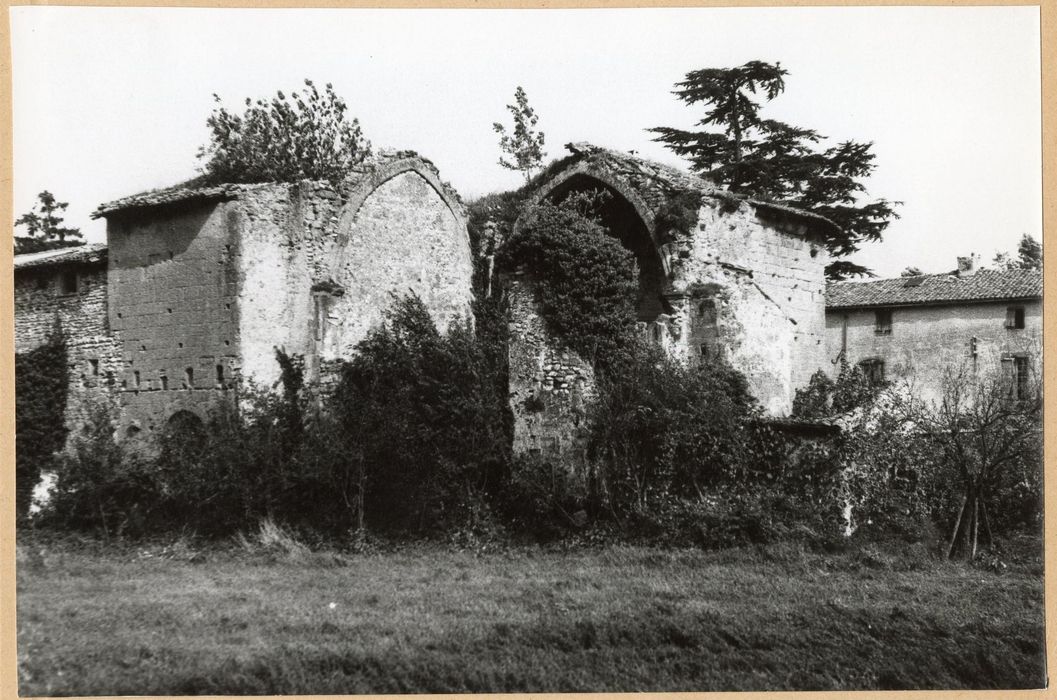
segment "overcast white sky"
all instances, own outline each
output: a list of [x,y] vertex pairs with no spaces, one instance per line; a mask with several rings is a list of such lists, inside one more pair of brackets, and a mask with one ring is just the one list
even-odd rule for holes
[[852,258],[889,277],[911,264],[933,273],[953,269],[956,256],[976,251],[987,262],[996,250],[1012,250],[1023,232],[1042,238],[1039,10],[1033,7],[554,10],[246,10],[11,7],[14,98],[14,201],[16,215],[29,209],[42,188],[70,203],[67,219],[94,241],[105,240],[104,225],[87,217],[99,203],[146,189],[170,185],[197,174],[197,149],[208,141],[205,123],[215,91],[232,107],[243,99],[296,89],[304,78],[333,83],[376,147],[413,148],[432,160],[465,198],[517,186],[520,176],[500,168],[492,122],[504,119],[516,85],[524,86],[547,137],[549,159],[563,156],[566,142],[585,140],[679,165],[644,129],[657,125],[689,126],[700,116],[669,93],[688,70],[739,65],[749,60],[780,61],[789,71],[785,91],[764,114],[843,139],[874,141],[878,168],[867,184],[871,195],[906,202],[882,242]]

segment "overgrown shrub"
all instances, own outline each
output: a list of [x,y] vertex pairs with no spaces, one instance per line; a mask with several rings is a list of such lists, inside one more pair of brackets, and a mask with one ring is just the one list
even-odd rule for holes
[[489,358],[481,350],[468,323],[452,323],[446,336],[439,333],[420,299],[412,295],[398,299],[383,326],[358,345],[356,357],[346,365],[328,408],[345,439],[342,443],[355,476],[360,515],[370,526],[380,529],[426,531],[451,526],[472,511],[490,481],[498,477],[506,458],[503,397],[496,389],[494,357]]
[[619,517],[632,513],[642,514],[664,509],[675,499],[700,499],[708,488],[728,480],[746,461],[754,458],[754,444],[747,442],[749,421],[760,414],[743,375],[724,363],[705,363],[690,367],[669,356],[664,350],[641,339],[623,348],[611,373],[600,376],[598,396],[592,415],[592,453],[599,465],[604,505]]
[[573,194],[558,204],[543,202],[528,213],[518,234],[506,242],[499,252],[498,263],[505,269],[524,269],[534,280],[541,314],[551,333],[600,370],[628,342],[635,320],[635,301],[638,291],[638,273],[634,255],[603,227],[594,213],[600,193]]
[[33,490],[39,480],[42,471],[51,471],[54,465],[54,454],[63,448],[66,438],[65,414],[68,388],[67,367],[67,345],[61,328],[57,324],[44,344],[31,351],[15,354],[15,400],[16,458],[15,471],[16,493],[16,513],[20,516],[27,514]]
[[[358,120],[347,117],[347,106],[328,83],[321,93],[312,81],[306,79],[304,90],[287,95],[280,91],[270,100],[245,100],[245,111],[241,114],[230,112],[224,107],[217,107],[206,122],[211,132],[209,145],[200,149],[199,158],[204,160],[202,183],[254,182],[297,182],[308,178],[339,182],[370,153],[370,143],[363,137]],[[214,95],[217,104],[221,99]]]
[[116,407],[106,400],[87,404],[85,420],[71,438],[70,448],[60,459],[55,489],[47,509],[43,514],[44,522],[57,523],[67,528],[99,530],[106,536],[142,533],[157,523],[157,511],[164,497],[165,487],[156,477],[150,463],[139,455],[125,450],[116,442],[114,419]]

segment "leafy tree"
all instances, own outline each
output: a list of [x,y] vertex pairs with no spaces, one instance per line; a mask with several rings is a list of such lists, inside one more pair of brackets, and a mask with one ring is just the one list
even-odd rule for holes
[[522,87],[518,86],[515,93],[515,104],[508,104],[507,108],[513,119],[512,134],[508,134],[506,127],[497,121],[493,125],[494,131],[500,135],[500,150],[511,159],[500,157],[499,164],[506,168],[522,172],[526,182],[530,180],[534,171],[540,169],[545,153],[543,149],[545,138],[544,132],[536,130],[538,118],[533,109],[529,106],[527,96]]
[[992,268],[999,270],[1031,269],[1036,270],[1042,270],[1043,258],[1042,247],[1039,241],[1027,234],[1023,234],[1018,245],[1017,257],[1013,258],[1009,253],[999,252],[993,257]]
[[218,106],[206,121],[211,133],[210,145],[200,149],[198,157],[205,160],[202,181],[206,183],[237,182],[297,182],[305,179],[326,180],[337,183],[370,154],[370,144],[363,136],[357,119],[348,117],[346,104],[328,83],[321,93],[312,81],[305,79],[305,90],[287,95],[280,91],[270,100],[245,101],[246,110],[240,115]]
[[[900,203],[881,199],[863,203],[865,188],[862,182],[875,169],[871,143],[847,141],[825,148],[818,146],[825,138],[814,130],[763,118],[757,93],[770,102],[784,91],[787,72],[777,64],[753,61],[735,68],[710,68],[689,72],[673,93],[689,105],[703,104],[707,111],[697,124],[705,129],[692,131],[669,127],[650,128],[671,151],[689,158],[694,169],[720,186],[757,199],[783,203],[825,216],[841,228],[825,242],[828,250],[834,258],[843,258],[857,251],[862,242],[879,240],[892,219],[898,216],[894,208]],[[834,280],[871,274],[869,270],[847,260],[834,260],[827,266],[827,277]]]
[[925,273],[919,268],[915,266],[907,266],[900,274],[901,277],[909,277],[920,276]]
[[933,405],[912,399],[908,402],[906,414],[915,431],[936,447],[946,464],[956,470],[962,493],[961,502],[952,528],[947,550],[948,557],[960,554],[970,559],[975,558],[980,542],[991,545],[993,538],[993,518],[991,506],[1000,482],[1012,474],[1017,481],[1030,480],[1038,482],[1041,475],[1042,440],[1042,402],[1041,381],[1037,375],[1030,377],[1028,397],[1015,398],[1011,395],[1010,378],[999,373],[976,374],[971,367],[959,366],[948,370],[944,378],[943,396]]
[[82,245],[83,241],[75,240],[83,237],[80,229],[63,226],[64,220],[60,213],[66,210],[68,202],[58,202],[53,194],[46,190],[38,193],[38,202],[32,209],[15,220],[14,226],[24,226],[28,236],[15,236],[15,254],[29,253],[52,249]]

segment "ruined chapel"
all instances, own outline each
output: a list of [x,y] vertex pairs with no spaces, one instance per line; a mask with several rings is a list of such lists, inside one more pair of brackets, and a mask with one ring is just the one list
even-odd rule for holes
[[[271,385],[278,377],[275,348],[304,356],[309,380],[321,380],[331,363],[351,357],[357,343],[379,324],[394,295],[415,291],[440,327],[472,314],[474,255],[468,233],[465,205],[427,159],[407,151],[383,153],[365,162],[339,186],[315,182],[178,187],[144,193],[101,205],[95,215],[107,221],[107,244],[15,256],[16,353],[32,350],[58,322],[68,336],[70,391],[66,422],[75,428],[93,394],[106,393],[120,407],[120,435],[151,434],[178,414],[204,418],[215,401],[229,400],[237,379]],[[635,255],[639,269],[638,319],[643,333],[688,362],[708,362],[722,356],[745,374],[754,394],[773,416],[788,415],[795,390],[827,363],[823,241],[836,227],[822,216],[734,195],[686,172],[631,155],[585,144],[569,144],[569,155],[550,166],[529,194],[524,210],[545,199],[558,200],[573,191],[604,189],[607,193],[602,222]],[[577,451],[579,416],[592,389],[591,367],[547,333],[533,298],[533,279],[515,272],[496,282],[510,296],[510,404],[515,420],[515,450],[548,453]]]

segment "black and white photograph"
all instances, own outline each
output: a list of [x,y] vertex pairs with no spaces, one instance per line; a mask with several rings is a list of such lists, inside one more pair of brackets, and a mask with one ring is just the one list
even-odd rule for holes
[[1036,689],[1048,686],[1044,605],[1042,20],[1041,6],[378,9],[26,6],[10,8],[13,280],[13,391],[12,485],[19,696],[194,696]]

